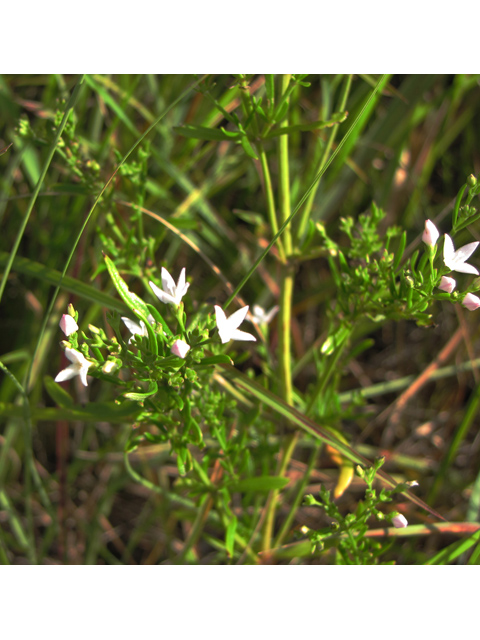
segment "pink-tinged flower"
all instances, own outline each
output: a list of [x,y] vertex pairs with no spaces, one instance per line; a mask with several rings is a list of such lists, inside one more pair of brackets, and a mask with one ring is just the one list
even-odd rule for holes
[[149,283],[154,293],[160,300],[162,302],[178,306],[180,304],[183,297],[186,293],[191,283],[186,283],[185,268],[182,269],[177,283],[176,285],[172,277],[166,269],[162,267],[161,273],[163,290],[161,289],[151,281]]
[[184,341],[178,338],[174,343],[171,348],[171,353],[181,358],[185,358],[187,354],[191,347]]
[[392,520],[392,524],[393,524],[395,528],[404,528],[408,526],[408,522],[406,518],[401,514],[397,514]]
[[435,246],[440,234],[434,223],[429,220],[425,220],[425,227],[424,231],[422,235],[422,240],[427,246],[431,247]]
[[480,243],[476,242],[470,243],[455,251],[452,239],[448,234],[445,234],[444,247],[444,264],[453,271],[478,275],[480,275],[478,270],[474,267],[472,265],[466,264],[466,260],[472,255]]
[[253,305],[253,312],[251,315],[251,322],[255,324],[269,324],[278,311],[280,306],[276,305],[267,312],[259,305]]
[[468,310],[473,311],[479,308],[480,306],[480,298],[471,293],[467,293],[463,300],[462,301],[462,305],[465,306]]
[[456,286],[456,282],[455,279],[451,278],[452,277],[443,276],[439,285],[438,284],[438,288],[448,293],[450,293],[454,290]]
[[248,305],[238,310],[227,319],[224,311],[217,305],[215,304],[216,322],[220,338],[222,343],[225,343],[231,340],[248,341],[256,341],[255,337],[249,333],[238,330],[238,328],[245,318],[249,308]]
[[79,328],[76,322],[73,317],[67,314],[63,314],[61,319],[59,323],[60,328],[67,337],[76,332]]
[[80,376],[81,381],[84,386],[88,386],[87,379],[87,373],[89,368],[93,363],[88,361],[79,351],[69,348],[65,348],[65,354],[72,364],[58,374],[55,379],[56,382],[62,382],[70,379],[77,375]]

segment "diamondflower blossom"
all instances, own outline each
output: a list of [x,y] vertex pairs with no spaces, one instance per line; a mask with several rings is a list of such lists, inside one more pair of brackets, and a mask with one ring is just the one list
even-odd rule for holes
[[438,288],[448,293],[450,293],[454,290],[456,286],[456,280],[450,277],[443,276],[441,279],[440,283],[438,286]]
[[225,343],[231,340],[248,341],[256,341],[255,337],[249,333],[238,330],[238,328],[245,318],[247,314],[249,307],[248,305],[236,311],[227,319],[224,311],[217,305],[215,305],[216,322],[220,338],[222,343]]
[[479,308],[480,306],[480,298],[471,293],[467,293],[463,300],[462,301],[462,305],[465,306],[468,310],[473,311]]
[[185,358],[187,354],[191,347],[184,341],[178,338],[174,343],[171,348],[171,353],[181,358]]
[[[145,336],[146,337],[148,336],[148,332],[147,328],[141,319],[138,323],[126,317],[120,317],[132,335],[128,342],[130,344],[134,338],[135,335]],[[150,324],[154,324],[155,320],[151,314],[149,314],[148,318],[147,318]]]
[[435,246],[440,234],[434,223],[429,220],[425,220],[425,228],[422,236],[422,240],[427,246],[431,247]]
[[67,337],[76,332],[79,328],[74,318],[68,314],[63,314],[61,319],[59,323],[60,328]]
[[406,518],[401,514],[397,514],[392,520],[392,524],[393,524],[395,528],[404,528],[408,526],[408,522]]
[[480,243],[476,242],[469,243],[460,248],[455,251],[452,239],[448,234],[445,234],[444,245],[444,262],[447,267],[453,271],[472,274],[479,275],[479,271],[471,265],[466,263],[466,261],[473,253]]
[[269,324],[280,308],[276,304],[270,311],[266,312],[262,307],[258,305],[254,305],[252,314],[251,321],[256,324]]
[[89,368],[93,363],[88,361],[79,351],[69,348],[65,348],[65,354],[72,364],[58,374],[55,379],[56,382],[62,382],[70,379],[78,375],[80,378],[83,385],[88,387],[87,378],[87,373]]
[[178,306],[180,304],[183,297],[186,293],[191,283],[186,283],[185,268],[182,269],[177,283],[176,285],[172,277],[166,269],[162,267],[161,273],[163,290],[161,289],[151,281],[149,283],[154,293],[159,299],[161,302],[171,304]]

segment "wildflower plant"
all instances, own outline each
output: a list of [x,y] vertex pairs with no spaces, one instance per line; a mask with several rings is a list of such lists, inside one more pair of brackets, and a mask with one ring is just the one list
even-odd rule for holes
[[[22,117],[15,128],[16,143],[23,155],[16,156],[7,175],[16,176],[24,164],[29,177],[9,205],[16,206],[35,183],[38,160],[30,151],[49,150],[42,177],[55,155],[54,176],[41,193],[58,195],[44,200],[37,217],[44,223],[54,201],[59,214],[46,231],[38,225],[35,232],[53,253],[48,266],[13,254],[4,258],[3,288],[14,265],[21,277],[41,279],[58,287],[54,295],[24,296],[35,309],[46,306],[41,336],[52,337],[49,315],[54,314],[59,343],[54,364],[45,361],[46,341],[38,340],[22,389],[26,486],[35,487],[53,525],[47,536],[55,536],[55,510],[45,497],[34,456],[31,419],[55,422],[58,437],[67,422],[87,424],[75,433],[72,470],[107,458],[118,486],[138,489],[147,502],[130,539],[116,540],[115,553],[128,562],[138,533],[154,520],[156,545],[148,561],[239,563],[273,561],[297,542],[324,562],[367,564],[383,561],[392,540],[411,529],[421,508],[435,521],[445,517],[401,477],[387,474],[380,461],[371,462],[383,446],[380,426],[373,452],[358,445],[357,434],[377,427],[365,388],[370,386],[357,361],[373,354],[379,329],[406,320],[424,331],[440,322],[440,308],[454,303],[459,314],[480,309],[476,197],[480,192],[476,177],[469,176],[457,194],[450,218],[440,216],[433,206],[421,209],[416,191],[402,213],[390,211],[390,200],[373,178],[350,190],[348,182],[389,160],[392,177],[401,153],[374,159],[395,144],[376,137],[375,127],[364,127],[377,113],[376,100],[397,102],[389,76],[359,78],[349,75],[309,79],[305,74],[252,76],[237,74],[224,86],[222,77],[197,76],[180,97],[166,80],[157,93],[170,107],[155,119],[150,93],[137,100],[134,86],[115,87],[115,79],[92,75],[78,83],[69,102],[42,110],[41,123]],[[427,92],[423,77],[405,99],[417,119],[429,111],[422,101]],[[49,366],[42,383],[56,406],[29,406],[28,393]],[[115,135],[88,141],[77,106],[98,137],[113,106]],[[31,503],[24,510],[29,531],[25,553],[34,563],[35,519]],[[64,501],[68,447],[57,446],[60,493]],[[11,420],[18,420],[19,408],[5,390],[1,405]],[[63,225],[66,210],[83,220],[77,239],[70,236],[73,225]],[[311,508],[332,520],[323,530],[307,520]],[[322,473],[320,499],[314,498],[308,485],[315,472]],[[368,529],[383,524],[388,543],[375,541]],[[389,131],[397,121],[396,112],[385,109],[389,120],[378,131]],[[40,181],[26,209],[26,225],[40,190]],[[75,249],[79,252],[76,272],[66,275]],[[457,174],[444,195],[449,200],[458,188]],[[112,562],[112,551],[102,542],[102,561]],[[352,507],[359,484],[366,487],[364,498]],[[189,110],[181,102],[194,94],[197,106]],[[86,544],[90,563],[100,545]],[[351,157],[357,144],[369,161]],[[94,203],[83,224],[85,198]],[[10,442],[17,432],[10,424],[4,441]],[[12,362],[25,358],[25,351],[11,354]],[[398,514],[390,503],[401,496]],[[410,130],[403,120],[397,136]],[[75,246],[69,257],[64,251],[69,242]],[[104,110],[89,114],[100,103]]]

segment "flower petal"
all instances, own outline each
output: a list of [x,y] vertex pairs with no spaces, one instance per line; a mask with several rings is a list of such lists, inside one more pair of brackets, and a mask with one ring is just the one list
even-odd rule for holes
[[449,235],[445,233],[444,238],[444,253],[443,251],[445,265],[451,268],[451,263],[454,257],[455,250],[454,249],[453,241]]
[[248,305],[233,313],[227,320],[229,326],[231,330],[238,328],[240,324],[244,321],[246,316],[248,312],[249,307]]
[[161,272],[162,283],[163,289],[173,296],[175,296],[175,292],[176,286],[174,281],[172,277],[166,269],[163,266]]
[[71,348],[66,348],[65,353],[66,357],[72,362],[74,366],[78,367],[83,366],[88,362],[81,352]]
[[152,290],[157,297],[158,297],[161,302],[168,304],[168,303],[173,304],[177,304],[175,298],[171,295],[170,294],[163,291],[156,285],[152,282],[150,280],[149,285],[151,286]]
[[473,253],[477,248],[480,242],[475,242],[469,243],[460,248],[455,252],[454,257],[455,261],[459,260],[464,263]]
[[60,372],[59,373],[54,380],[57,382],[62,382],[70,379],[78,375],[79,371],[79,366],[71,364],[65,369]]
[[[139,324],[126,317],[121,317],[122,320],[131,334],[136,335],[144,335],[145,327],[143,321]],[[143,327],[141,326],[143,323]]]
[[457,264],[454,269],[456,272],[472,274],[476,275],[480,275],[478,270],[473,266],[469,264],[462,262],[458,264]]
[[256,338],[252,335],[246,332],[237,329],[233,329],[230,334],[230,339],[236,340],[239,341],[256,341]]
[[86,366],[79,369],[78,374],[82,383],[84,386],[88,386],[87,378],[88,366]]

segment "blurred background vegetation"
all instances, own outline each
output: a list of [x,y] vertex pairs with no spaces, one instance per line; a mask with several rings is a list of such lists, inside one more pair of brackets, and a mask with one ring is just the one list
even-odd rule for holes
[[[107,294],[117,297],[103,265],[102,251],[108,252],[125,278],[158,277],[162,264],[176,277],[184,265],[198,301],[224,302],[230,292],[204,259],[210,259],[235,287],[272,238],[258,158],[235,140],[189,138],[184,125],[229,129],[219,105],[230,115],[242,110],[241,91],[265,98],[265,77],[248,75],[241,84],[236,76],[87,75],[30,215],[1,300],[0,359],[22,383],[37,348],[28,391],[32,413],[32,463],[43,485],[37,487],[35,475],[25,484],[28,442],[18,387],[7,374],[0,377],[0,560],[4,563],[158,563],[172,560],[181,550],[195,511],[191,503],[152,493],[133,481],[123,465],[123,446],[133,425],[108,420],[56,420],[55,404],[44,386],[44,375],[55,376],[62,367],[58,321],[71,301],[79,312],[82,329],[90,323],[105,325],[105,308],[64,281],[45,332],[39,332],[56,284],[90,209],[122,158],[163,112],[164,116],[120,169],[98,203],[74,253],[67,275]],[[451,521],[478,521],[480,444],[477,409],[480,388],[477,368],[468,364],[478,356],[478,322],[476,314],[438,302],[432,327],[422,328],[408,321],[388,322],[369,332],[374,346],[345,364],[340,391],[346,398],[352,390],[367,389],[368,411],[342,424],[349,441],[369,458],[386,454],[386,470],[397,478],[420,481],[418,495]],[[324,224],[330,236],[341,244],[340,217],[357,217],[375,203],[387,212],[383,227],[398,225],[408,233],[408,248],[418,245],[426,218],[448,231],[453,201],[468,175],[480,173],[480,76],[466,75],[390,75],[307,201],[308,219]],[[0,76],[0,173],[1,267],[5,267],[77,77],[55,75]],[[315,377],[315,367],[305,354],[324,337],[333,283],[324,254],[300,254],[296,263],[291,331],[295,389],[304,394]],[[347,119],[324,129],[294,130],[288,135],[292,206],[299,201],[313,181],[324,156],[334,150],[376,85],[378,76],[353,75],[346,105]],[[307,76],[310,86],[297,85],[291,95],[290,125],[330,120],[336,112],[346,76]],[[318,493],[320,483],[332,488],[339,470],[325,451],[310,465],[311,442],[306,437],[299,442],[287,473],[291,481],[280,510],[278,523],[300,484],[305,493]],[[274,248],[240,293],[246,303],[272,307],[279,297],[278,266]],[[421,563],[458,538],[448,533],[399,538],[388,559],[401,563]],[[178,471],[168,451],[152,448],[131,457],[146,478],[162,487],[175,487]],[[212,527],[192,551],[192,563],[230,562]],[[284,427],[270,421],[256,444],[266,474],[273,468],[278,446],[275,436]],[[317,527],[325,524],[317,509],[299,506],[284,542],[293,542],[300,526]],[[79,403],[112,401],[112,389],[96,380],[86,389],[76,386],[72,392]],[[417,388],[411,382],[442,352],[441,367],[452,367]],[[353,511],[365,487],[357,478],[338,504]],[[278,186],[277,139],[264,141],[275,190]],[[235,358],[236,365],[257,374],[265,370],[265,362],[253,352],[250,359]],[[405,502],[395,507],[419,524],[430,521]],[[278,339],[274,320],[269,331],[270,353],[275,353]],[[300,212],[293,222],[294,233],[309,225]],[[406,388],[412,394],[402,407],[392,405]],[[319,560],[305,555],[299,562],[330,562],[328,554]],[[247,509],[261,510],[261,500],[256,497]],[[198,253],[185,243],[180,233],[195,242]],[[139,206],[158,217],[139,214]]]

